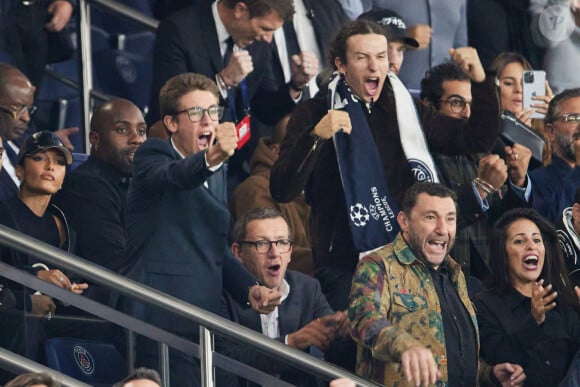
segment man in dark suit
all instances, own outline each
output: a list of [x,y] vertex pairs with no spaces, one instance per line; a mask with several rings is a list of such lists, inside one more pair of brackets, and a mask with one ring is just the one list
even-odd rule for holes
[[2,156],[4,167],[0,173],[0,200],[4,200],[18,193],[19,182],[15,173],[15,169],[17,162],[18,146],[13,142],[24,134],[30,122],[33,105],[35,88],[24,74],[11,65],[0,63],[0,107],[4,114],[10,115],[10,120],[5,119],[3,124],[0,128],[0,135],[3,140],[4,152]]
[[267,125],[273,125],[293,109],[295,100],[300,99],[302,87],[316,74],[316,68],[308,62],[302,62],[291,81],[286,84],[279,84],[272,74],[270,43],[274,33],[294,12],[291,0],[220,0],[213,3],[208,1],[189,7],[163,20],[157,30],[154,51],[152,99],[147,120],[151,127],[151,137],[160,134],[159,117],[159,106],[157,97],[162,85],[172,76],[185,72],[193,72],[205,75],[216,81],[220,90],[220,104],[225,107],[225,119],[239,124],[251,112],[251,142],[239,151],[229,163],[228,172],[236,184],[248,176],[243,167],[244,162],[249,160],[259,137],[271,133],[260,133],[257,129],[258,122],[254,118]]
[[[317,280],[302,273],[287,270],[291,257],[293,242],[287,221],[278,210],[270,208],[256,208],[245,213],[235,224],[233,233],[235,241],[232,245],[232,252],[259,281],[270,288],[278,290],[282,296],[280,305],[270,313],[261,315],[240,305],[233,300],[230,294],[225,294],[226,306],[229,315],[232,320],[291,346],[303,350],[315,347],[322,351],[326,350],[336,337],[348,334],[348,318],[345,312],[334,313],[323,294]],[[236,348],[239,352],[237,356],[262,370],[280,375],[286,381],[301,386],[310,385],[308,376],[288,367],[283,367],[270,357],[261,355],[245,348]]]
[[[273,54],[274,63],[273,70],[275,76],[279,83],[288,83],[297,71],[301,71],[299,64],[306,61],[320,69],[319,64],[325,65],[329,50],[330,43],[338,31],[349,20],[336,0],[293,0],[295,12],[292,18],[286,21],[282,28],[277,30],[274,35]],[[302,100],[315,95],[318,90],[315,76],[306,85]]]
[[[24,74],[14,66],[4,63],[0,63],[0,111],[10,116],[0,127],[0,135],[4,141],[3,145],[5,149],[3,156],[4,167],[0,173],[0,200],[4,200],[17,194],[20,183],[16,177],[15,170],[19,148],[18,143],[23,141],[26,135],[35,131],[31,121],[32,116],[36,109],[34,105],[34,95],[36,88]],[[58,129],[55,133],[68,149],[73,150],[68,136],[77,132],[79,128]]]
[[[217,123],[223,111],[218,104],[218,88],[212,80],[200,74],[184,73],[171,78],[159,93],[164,126],[170,135],[169,141],[150,137],[137,151],[134,158],[134,176],[129,188],[126,221],[127,251],[129,276],[147,285],[214,313],[220,313],[222,285],[242,303],[250,302],[252,306],[261,312],[270,312],[279,302],[279,292],[255,284],[255,280],[229,252],[227,237],[230,223],[228,210],[225,204],[225,173],[223,164],[235,151],[237,139],[233,123]],[[126,305],[130,313],[139,318],[191,340],[197,340],[198,329],[190,320],[183,318],[168,318],[167,314],[155,307],[145,307],[136,302]],[[199,363],[193,356],[170,350],[170,373],[172,385],[181,386],[197,385],[199,381]],[[138,342],[139,365],[155,368],[157,357],[157,346]]]

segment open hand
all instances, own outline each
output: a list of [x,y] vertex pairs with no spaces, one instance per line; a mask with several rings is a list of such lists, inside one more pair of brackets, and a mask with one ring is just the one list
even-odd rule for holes
[[556,302],[554,301],[557,296],[557,292],[552,292],[552,284],[544,286],[544,280],[540,280],[532,285],[531,310],[532,316],[539,326],[544,322],[546,313],[556,307]]
[[440,376],[440,372],[435,361],[431,350],[422,346],[414,346],[402,353],[401,360],[403,375],[408,382],[412,382],[416,386],[427,386],[435,383]]

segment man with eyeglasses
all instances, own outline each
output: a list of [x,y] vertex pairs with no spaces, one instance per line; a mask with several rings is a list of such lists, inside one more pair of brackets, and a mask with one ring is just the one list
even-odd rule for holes
[[[231,254],[227,240],[230,223],[229,213],[226,206],[225,163],[235,152],[238,139],[232,122],[219,123],[223,110],[218,106],[219,90],[212,80],[200,74],[184,73],[169,79],[161,90],[159,98],[160,111],[169,139],[149,138],[135,153],[133,165],[133,179],[129,187],[125,226],[127,242],[127,273],[129,277],[216,314],[220,314],[222,285],[243,304],[249,303],[260,312],[270,312],[279,302],[279,291],[257,285],[255,280]],[[145,306],[135,301],[124,306],[136,317],[191,340],[198,340],[198,328],[189,319],[173,316],[169,317],[166,312],[152,306]],[[171,385],[182,386],[198,385],[200,379],[199,361],[193,356],[170,350],[170,369]],[[137,340],[138,364],[157,369],[157,346],[145,340]]]
[[[243,307],[232,299],[232,295],[226,292],[224,296],[228,315],[234,321],[295,348],[307,351],[312,346],[323,352],[327,349],[336,337],[348,335],[348,322],[346,311],[334,312],[322,292],[318,280],[299,272],[287,270],[291,257],[293,242],[292,233],[285,218],[278,210],[270,208],[255,208],[242,215],[234,226],[232,252],[259,281],[270,288],[278,290],[282,295],[281,304],[268,314],[260,315],[254,311]],[[290,367],[286,367],[272,358],[235,344],[233,352],[237,352],[236,357],[264,371],[278,374],[284,380],[297,386],[309,386],[310,377]]]
[[555,222],[561,215],[563,210],[573,204],[574,197],[576,188],[580,187],[580,88],[566,90],[556,96],[550,101],[547,114],[544,119],[546,131],[551,141],[553,150],[551,163],[545,167],[536,169],[529,174],[534,185],[534,208],[549,219]]
[[272,42],[275,30],[281,27],[285,20],[290,20],[294,12],[293,0],[216,0],[212,1],[201,1],[162,20],[157,30],[154,52],[152,98],[147,119],[151,127],[152,137],[158,130],[159,111],[156,99],[158,91],[169,78],[182,72],[194,72],[207,76],[216,82],[220,91],[220,105],[225,107],[225,117],[239,126],[244,125],[251,134],[249,140],[228,162],[229,185],[232,189],[249,175],[247,165],[260,136],[269,135],[273,125],[291,111],[302,96],[301,90],[318,73],[317,63],[308,58],[303,57],[294,63],[291,80],[279,82],[273,74],[272,63]]
[[0,200],[4,200],[17,194],[20,183],[16,175],[15,170],[17,163],[17,155],[19,151],[19,146],[13,141],[24,135],[25,132],[29,125],[34,108],[33,105],[35,88],[24,74],[14,67],[0,63],[0,109],[3,114],[9,114],[11,117],[10,123],[0,126],[0,136],[2,137],[5,150],[2,157],[3,161],[3,167],[0,173]]
[[[488,225],[490,213],[496,216],[508,208],[529,206],[526,201],[530,194],[531,185],[527,184],[526,173],[531,152],[517,143],[512,147],[506,150],[509,154],[520,153],[517,160],[512,157],[507,158],[508,165],[498,154],[478,153],[451,156],[440,152],[434,152],[433,157],[441,179],[441,183],[454,190],[458,197],[458,204],[460,217],[456,241],[453,251],[453,256],[461,265],[467,277],[471,275],[483,280],[490,271],[488,263],[489,255],[488,241],[490,230]],[[476,50],[470,47],[454,49],[451,61],[438,65],[427,71],[421,83],[421,98],[424,104],[433,107],[444,115],[465,120],[470,119],[472,104],[472,74],[484,72]],[[468,281],[469,290],[474,289],[474,282]],[[505,185],[509,173],[509,184]]]

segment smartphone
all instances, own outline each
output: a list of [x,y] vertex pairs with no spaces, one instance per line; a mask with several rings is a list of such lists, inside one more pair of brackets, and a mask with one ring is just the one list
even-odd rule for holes
[[[545,86],[546,75],[545,71],[541,70],[525,70],[523,73],[523,109],[527,109],[532,107],[532,103],[533,104],[538,102],[532,99],[532,98],[536,96],[545,96],[546,92],[546,84]],[[545,114],[534,112],[531,116],[531,118],[543,118]]]

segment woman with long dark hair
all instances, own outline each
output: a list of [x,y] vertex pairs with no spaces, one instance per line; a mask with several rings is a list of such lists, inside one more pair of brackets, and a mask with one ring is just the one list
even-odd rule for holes
[[546,81],[546,95],[534,97],[536,101],[533,108],[524,109],[523,104],[523,74],[525,70],[533,70],[532,66],[524,56],[515,52],[503,52],[496,57],[490,66],[490,70],[496,73],[496,84],[500,98],[501,110],[510,112],[527,125],[532,126],[531,114],[535,111],[546,115],[549,102],[553,93]]
[[492,269],[487,289],[476,297],[475,302],[480,333],[481,357],[491,364],[510,362],[520,364],[527,374],[525,386],[556,386],[564,377],[571,361],[579,346],[580,332],[580,319],[577,313],[579,306],[578,296],[570,284],[554,227],[532,209],[517,208],[507,212],[497,221],[492,234],[490,264]]

